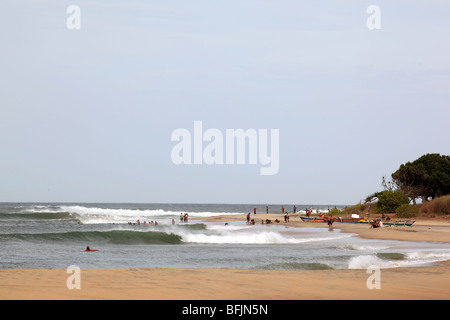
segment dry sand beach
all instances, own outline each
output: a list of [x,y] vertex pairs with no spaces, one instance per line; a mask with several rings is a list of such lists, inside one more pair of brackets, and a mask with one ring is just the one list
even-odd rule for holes
[[[69,290],[66,284],[69,274],[63,269],[10,269],[0,270],[0,299],[114,299],[205,300],[255,300],[270,299],[280,300],[323,299],[445,299],[450,299],[450,262],[446,261],[434,266],[426,267],[392,268],[381,270],[381,288],[369,290],[366,283],[370,275],[364,270],[265,270],[156,268],[148,269],[99,269],[81,270],[81,289]],[[450,242],[450,229],[442,228],[430,228],[426,226],[450,226],[449,220],[420,220],[412,227],[387,227],[380,229],[369,229],[368,225],[336,223],[334,227],[367,238],[390,239],[410,241],[425,241]],[[283,216],[279,214],[261,214],[251,217],[258,221],[262,219],[278,219],[283,223]],[[245,215],[239,216],[230,216],[210,217],[210,221],[218,221],[245,220]],[[311,223],[302,222],[296,217],[291,215],[289,225],[300,227],[305,226],[311,227]],[[316,227],[327,227],[319,224]]]

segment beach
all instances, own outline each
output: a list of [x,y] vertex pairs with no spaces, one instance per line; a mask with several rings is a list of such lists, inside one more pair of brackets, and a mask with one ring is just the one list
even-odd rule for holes
[[[11,307],[14,300],[113,300],[114,306],[106,310],[118,317],[118,310],[132,317],[135,313],[178,320],[185,315],[197,315],[190,307],[209,300],[209,305],[273,303],[268,319],[286,320],[273,311],[282,304],[287,317],[318,316],[323,318],[367,315],[408,318],[410,313],[439,313],[435,308],[422,311],[418,304],[404,306],[399,300],[450,300],[450,43],[450,1],[309,1],[27,1],[1,0],[0,103],[0,301]],[[132,308],[122,309],[119,300],[144,300]],[[29,309],[29,314],[60,313],[60,309]],[[392,225],[390,221],[400,218],[415,222]],[[91,309],[71,308],[87,316]],[[172,305],[189,307],[187,314]],[[105,317],[105,306],[96,310]],[[396,300],[390,306],[380,300]],[[340,300],[336,305],[322,300]],[[352,307],[342,307],[346,299]]]
[[297,271],[279,270],[195,269],[103,269],[81,270],[81,289],[69,290],[66,286],[68,275],[65,270],[48,270],[42,269],[20,270],[0,270],[0,300],[13,299],[64,300],[68,299],[143,300],[274,300],[334,299],[393,300],[402,299],[450,299],[450,264],[446,262],[432,267],[382,269],[381,274],[381,288],[369,290],[366,284],[369,274],[364,270],[333,270],[321,271],[301,270]]
[[[71,274],[64,269],[0,269],[0,299],[49,300],[96,299],[115,300],[155,300],[267,300],[333,299],[390,300],[441,299],[446,300],[450,298],[450,262],[444,261],[430,266],[380,269],[380,289],[369,289],[368,280],[371,275],[364,269],[348,270],[263,270],[219,268],[134,268],[112,269],[82,269],[80,275],[81,289],[68,289],[67,280]],[[418,220],[413,227],[386,227],[378,229],[369,229],[369,225],[335,223],[334,227],[342,232],[353,233],[362,238],[392,239],[406,241],[428,241],[450,243],[449,229],[440,227],[449,227],[448,220]],[[220,222],[245,221],[245,215],[222,215],[207,218],[208,221]],[[252,216],[258,223],[261,219],[280,220],[280,224],[285,224],[282,214],[259,214]],[[303,222],[292,215],[287,225],[301,227],[310,226],[314,223]],[[318,228],[327,228],[326,224],[321,225],[317,224]]]

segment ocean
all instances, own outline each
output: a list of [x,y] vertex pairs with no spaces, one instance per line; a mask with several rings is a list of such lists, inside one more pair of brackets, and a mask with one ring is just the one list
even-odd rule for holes
[[[450,245],[443,243],[362,239],[353,234],[340,232],[338,222],[330,233],[327,228],[306,227],[302,228],[289,227],[283,224],[259,225],[248,225],[243,221],[229,222],[227,226],[222,222],[205,222],[205,217],[227,214],[240,214],[252,212],[255,206],[258,213],[264,213],[267,206],[238,204],[122,204],[104,203],[100,204],[82,203],[0,203],[0,269],[21,268],[65,268],[75,265],[85,269],[108,268],[230,268],[272,270],[298,269],[303,270],[348,269],[364,269],[374,264],[382,268],[424,266],[450,259]],[[281,205],[269,205],[269,212],[281,211]],[[313,207],[314,211],[327,212],[328,205]],[[188,213],[189,222],[180,222],[180,214]],[[297,205],[302,213],[310,205]],[[100,251],[84,252],[87,246]],[[292,212],[292,206],[285,205],[286,209]]]

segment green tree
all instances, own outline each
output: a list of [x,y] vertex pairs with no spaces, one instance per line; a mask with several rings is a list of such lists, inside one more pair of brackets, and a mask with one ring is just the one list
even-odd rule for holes
[[435,198],[443,195],[450,194],[450,156],[437,154],[426,154],[414,161],[402,164],[398,170],[391,175],[394,182],[401,191],[415,202],[415,199],[421,197],[423,201],[427,201],[429,197]]
[[397,208],[405,204],[409,204],[410,200],[402,191],[398,190],[386,190],[384,191],[375,193],[374,196],[379,199],[376,204],[375,212],[380,213],[391,213],[396,212]]

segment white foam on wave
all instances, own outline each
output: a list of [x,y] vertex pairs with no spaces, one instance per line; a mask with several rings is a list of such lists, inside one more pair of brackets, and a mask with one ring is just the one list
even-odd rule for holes
[[[186,212],[174,211],[168,211],[161,209],[133,209],[111,208],[89,207],[76,205],[72,206],[34,206],[25,210],[28,212],[67,212],[77,214],[82,223],[87,224],[114,223],[121,223],[134,222],[138,219],[142,221],[146,220],[148,221],[158,219],[171,218],[175,219],[180,216],[180,213],[186,213]],[[222,215],[242,214],[230,212],[228,213],[212,212],[188,212],[189,217],[196,217],[201,218]]]
[[450,260],[450,253],[449,251],[445,252],[436,252],[424,251],[421,251],[417,252],[411,252],[406,254],[409,261],[417,261],[425,263],[432,263],[442,261]]
[[346,234],[341,234],[337,236],[329,237],[304,237],[299,234],[294,236],[285,234],[282,232],[275,230],[255,230],[254,227],[247,227],[229,226],[223,227],[208,225],[208,230],[204,230],[204,232],[186,232],[182,231],[174,232],[181,236],[184,242],[191,243],[216,244],[299,244],[311,242],[330,241],[351,236]]
[[376,265],[380,268],[385,268],[406,267],[426,265],[436,263],[442,261],[450,260],[450,252],[443,253],[427,252],[413,252],[409,253],[406,253],[406,258],[403,260],[388,260],[382,259],[374,255],[362,255],[351,258],[348,265],[348,269],[366,269],[370,266]]
[[377,245],[372,245],[366,244],[368,245],[364,245],[350,244],[352,245],[347,245],[343,248],[345,249],[359,251],[374,251],[381,250],[389,248],[389,246]]
[[373,265],[377,266],[381,268],[386,268],[398,266],[391,261],[385,261],[381,259],[374,255],[359,255],[361,256],[352,257],[349,262],[348,267],[350,269],[366,269],[370,266],[374,266]]
[[259,233],[245,233],[237,234],[231,233],[209,234],[202,233],[198,234],[191,233],[182,235],[183,242],[194,243],[222,244],[261,244],[284,243],[293,243],[293,239],[285,238],[279,234],[275,232],[263,232]]

